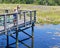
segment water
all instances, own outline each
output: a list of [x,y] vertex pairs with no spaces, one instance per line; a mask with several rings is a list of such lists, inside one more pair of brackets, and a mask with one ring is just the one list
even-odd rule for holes
[[[34,48],[60,48],[60,24],[58,25],[53,25],[51,24],[47,25],[49,24],[45,24],[43,25],[35,26],[34,29],[35,29],[34,32]],[[5,46],[6,44],[6,37],[7,36],[3,35],[1,36],[0,37],[0,46]],[[28,37],[28,36],[21,32],[19,34],[19,40],[21,40],[27,37]],[[31,43],[31,39],[24,41],[24,43],[28,44],[30,47]],[[28,48],[20,43],[19,44],[19,48]],[[9,43],[12,43],[16,41],[11,37],[8,38],[12,40],[9,41]],[[28,32],[27,33],[31,34],[31,28],[24,31]],[[15,36],[15,34],[12,35]],[[14,46],[16,45],[11,45]]]

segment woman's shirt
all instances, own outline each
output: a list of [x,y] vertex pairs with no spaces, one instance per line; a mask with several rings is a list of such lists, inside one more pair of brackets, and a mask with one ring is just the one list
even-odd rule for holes
[[18,13],[17,9],[15,12],[14,10],[13,18],[16,19],[17,17],[17,11]]

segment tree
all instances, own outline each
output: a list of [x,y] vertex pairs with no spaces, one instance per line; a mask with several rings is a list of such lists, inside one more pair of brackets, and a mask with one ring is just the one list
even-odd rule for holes
[[60,0],[0,0],[0,3],[11,3],[16,4],[14,3],[23,4],[32,4],[35,3],[33,4],[45,5],[60,5]]
[[58,5],[60,5],[60,0],[55,0],[55,3]]

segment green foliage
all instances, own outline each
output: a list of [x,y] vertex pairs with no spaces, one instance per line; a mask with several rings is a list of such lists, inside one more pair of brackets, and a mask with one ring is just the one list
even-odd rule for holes
[[6,3],[19,4],[33,4],[46,5],[60,5],[60,0],[0,0],[0,3]]

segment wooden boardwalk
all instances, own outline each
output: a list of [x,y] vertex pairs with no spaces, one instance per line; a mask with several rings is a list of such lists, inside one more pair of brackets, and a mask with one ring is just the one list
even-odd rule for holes
[[[16,44],[16,48],[18,48],[18,42],[22,43],[24,45],[29,48],[34,48],[33,45],[33,39],[34,41],[33,36],[34,28],[33,28],[36,21],[36,11],[34,10],[35,11],[29,10],[20,10],[20,12],[14,13],[9,13],[1,14],[0,16],[3,16],[4,21],[3,22],[3,26],[0,26],[0,35],[5,34],[7,37],[7,43],[6,48],[9,48],[10,46],[11,45]],[[18,32],[20,32],[21,31],[25,34],[29,36],[29,38],[24,39],[20,41],[19,39],[18,41]],[[11,22],[7,22],[8,15],[9,16],[13,16],[15,13],[17,16],[16,20],[16,24],[15,26],[12,19],[12,24]],[[23,41],[27,40],[27,39],[31,38],[32,38],[32,43],[31,47],[22,42]],[[29,28],[31,28],[32,26],[32,35],[30,35],[23,30],[25,30]],[[14,43],[9,44],[9,36],[10,36],[13,38],[17,41]],[[11,29],[11,31],[14,30],[15,31],[14,34],[16,34],[16,38],[13,36],[12,36],[13,32],[11,35],[8,34],[8,33]],[[21,28],[22,28],[22,29],[21,30]]]

